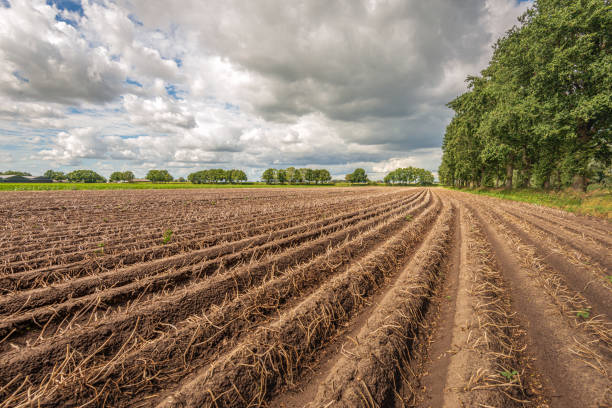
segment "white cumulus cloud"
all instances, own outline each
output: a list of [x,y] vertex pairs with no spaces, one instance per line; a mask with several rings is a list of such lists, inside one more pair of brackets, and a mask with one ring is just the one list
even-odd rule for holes
[[305,2],[182,0],[169,2],[158,0],[82,0],[70,11],[54,0],[10,0],[0,7],[0,138],[0,149],[20,151],[10,157],[25,168],[44,170],[50,166],[99,165],[102,170],[130,168],[144,172],[147,166],[166,166],[181,175],[206,166],[240,167],[255,175],[268,166],[314,166],[330,168],[338,176],[360,165],[377,177],[394,168],[412,165],[435,170],[439,164],[442,135],[452,113],[444,105],[465,90],[464,78],[485,67],[496,38],[510,28],[531,3],[512,0],[439,0],[339,1],[310,0]]

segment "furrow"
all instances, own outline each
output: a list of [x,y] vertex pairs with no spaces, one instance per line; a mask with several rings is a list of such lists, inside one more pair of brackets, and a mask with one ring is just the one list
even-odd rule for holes
[[[218,275],[198,285],[190,286],[171,296],[165,296],[140,307],[136,306],[114,316],[112,315],[98,323],[81,329],[73,328],[53,339],[49,339],[43,344],[30,349],[27,353],[13,352],[6,355],[0,360],[0,372],[5,371],[1,383],[6,383],[22,373],[24,369],[17,369],[25,364],[32,369],[32,376],[40,376],[45,366],[64,359],[67,345],[82,355],[89,355],[102,345],[104,353],[112,353],[125,342],[127,335],[138,328],[138,336],[143,339],[151,339],[157,336],[158,325],[181,321],[190,315],[198,313],[216,302],[221,302],[237,289],[236,285],[245,290],[269,276],[274,276],[294,265],[309,259],[314,253],[307,249],[298,247],[265,261],[246,266],[228,275]],[[333,244],[341,243],[347,236],[342,230],[332,237],[322,238],[317,245],[322,250]],[[429,200],[413,207],[417,212],[427,206]],[[25,358],[26,363],[20,363]]]
[[[127,267],[124,271],[128,280],[132,273],[137,277],[142,276],[143,267],[148,271],[148,275],[174,267],[178,268],[199,263],[206,259],[210,259],[263,245],[275,239],[280,239],[310,232],[325,225],[359,216],[364,211],[352,211],[342,215],[317,221],[309,221],[302,225],[283,229],[272,232],[218,245],[213,247],[181,254],[163,257],[143,263],[153,256],[150,251],[144,251],[144,255],[139,256],[135,254],[126,253],[117,255],[111,258],[96,260],[96,259],[19,274],[6,275],[0,278],[0,284],[5,287],[15,289],[22,286],[45,285],[48,280],[56,281],[87,276],[81,280],[73,280],[67,285],[82,285],[84,292],[92,285],[86,282],[94,282],[102,284],[106,281],[115,279],[109,275],[122,276],[114,270],[100,274],[99,272],[112,268]],[[403,200],[399,199],[368,210],[370,213],[377,208],[384,208],[418,199],[421,195],[416,195]],[[78,292],[78,288],[73,289]]]
[[[38,260],[41,262],[27,261],[17,262],[6,264],[5,268],[2,272],[6,274],[11,274],[25,271],[29,271],[33,274],[39,274],[41,268],[47,268],[56,273],[60,273],[66,266],[70,271],[70,265],[79,267],[86,263],[90,263],[98,267],[87,271],[93,273],[99,270],[112,268],[118,265],[128,265],[139,262],[143,262],[175,255],[185,251],[194,250],[201,248],[202,240],[193,240],[187,243],[162,244],[149,248],[108,256],[104,256],[104,252],[99,248],[95,250],[73,254],[61,255],[57,257],[45,258]],[[331,217],[327,222],[332,222],[356,215],[360,211],[354,211],[338,216]],[[292,228],[316,228],[316,224],[311,226],[306,222],[301,226],[297,226]],[[280,228],[289,229],[281,225]],[[163,238],[160,236],[159,244]]]
[[[276,321],[259,328],[229,353],[221,357],[208,368],[203,369],[192,379],[184,383],[177,392],[166,398],[159,406],[218,406],[233,407],[262,406],[281,385],[294,382],[305,365],[312,361],[317,352],[333,338],[344,324],[349,321],[374,293],[378,292],[388,279],[396,273],[411,256],[416,243],[422,239],[423,232],[408,225],[399,235],[388,241],[358,264],[332,279],[290,311],[281,315]],[[436,214],[440,205],[436,204]]]
[[320,385],[312,406],[321,407],[388,406],[394,402],[394,391],[401,380],[402,368],[409,366],[410,354],[433,295],[442,278],[441,273],[452,240],[455,208],[448,203],[438,222],[425,240],[423,245],[402,273],[391,290],[387,293],[354,340],[354,347],[342,347],[343,355],[336,363],[329,374]]
[[587,303],[585,299],[570,291],[556,272],[542,264],[531,247],[523,244],[517,236],[491,216],[488,210],[483,209],[476,212],[495,254],[505,278],[509,283],[511,297],[520,323],[527,331],[528,345],[535,357],[535,367],[544,375],[545,388],[550,389],[550,395],[554,397],[554,407],[596,407],[612,405],[612,390],[611,385],[612,361],[609,342],[611,333],[609,324],[595,316],[580,313]]
[[[104,356],[99,362],[92,358],[94,363],[89,367],[62,374],[64,378],[71,378],[51,394],[46,387],[40,386],[46,390],[43,401],[56,404],[68,395],[65,390],[82,390],[79,400],[104,400],[111,405],[123,405],[169,389],[189,373],[210,362],[218,354],[228,349],[242,338],[242,334],[251,331],[274,314],[279,313],[313,290],[325,281],[363,258],[383,240],[397,233],[408,222],[423,230],[436,217],[432,207],[420,216],[421,208],[404,210],[381,222],[369,222],[361,226],[358,232],[335,247],[331,247],[324,253],[282,275],[273,277],[232,300],[212,309],[201,315],[192,316],[185,322],[154,341],[146,343],[133,343],[112,358],[110,364]],[[119,377],[130,378],[125,382],[108,381]],[[152,378],[144,373],[153,371],[157,374]],[[406,220],[406,214],[415,217],[411,222]],[[36,395],[36,391],[30,390],[30,396]]]
[[[244,262],[261,256],[266,252],[277,251],[308,240],[313,239],[337,228],[345,228],[362,220],[401,208],[401,206],[415,202],[420,198],[419,197],[381,207],[377,207],[360,215],[306,232],[294,235],[287,233],[281,235],[290,237],[268,243],[264,242],[250,242],[244,243],[237,248],[226,244],[198,254],[198,258],[204,261],[200,263],[195,263],[193,258],[189,259],[190,265],[182,268],[182,263],[168,264],[168,260],[156,263],[145,264],[123,270],[116,270],[100,275],[72,280],[64,284],[55,285],[51,287],[21,292],[7,296],[0,304],[0,315],[14,313],[44,306],[53,303],[60,303],[67,300],[86,296],[95,292],[97,296],[108,287],[117,292],[123,291],[119,287],[135,282],[129,290],[141,293],[146,287],[150,291],[163,287],[168,283],[179,284],[195,277],[199,278],[210,274],[216,271],[230,268]],[[90,303],[91,299],[85,299],[80,303],[85,304]],[[271,235],[272,240],[280,235]]]

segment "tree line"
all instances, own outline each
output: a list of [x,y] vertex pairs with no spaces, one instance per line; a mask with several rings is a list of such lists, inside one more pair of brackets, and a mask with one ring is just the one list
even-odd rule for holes
[[[248,181],[247,174],[243,170],[235,169],[228,170],[220,169],[210,169],[198,171],[191,173],[186,180],[181,177],[175,180],[168,170],[153,169],[148,171],[145,179],[154,183],[173,182],[171,181],[183,182],[188,181],[194,184],[215,183],[239,183]],[[264,171],[261,179],[268,184],[298,184],[302,183],[311,184],[326,184],[332,181],[330,173],[327,169],[318,169],[289,167],[285,169],[277,169],[271,168]],[[384,181],[388,184],[411,184],[418,183],[422,185],[433,184],[434,178],[432,173],[423,169],[409,167],[396,169],[385,176]],[[59,171],[49,170],[45,172],[44,176],[55,181],[62,181],[88,183],[100,183],[107,182],[106,178],[92,170],[81,169],[66,173]],[[358,168],[346,175],[345,180],[351,183],[371,183],[366,172],[363,168]],[[135,174],[131,171],[115,172],[111,174],[108,181],[113,182],[135,182]],[[8,171],[0,173],[4,175],[31,175],[25,172]]]
[[441,182],[459,187],[493,186],[555,188],[571,187],[584,190],[588,183],[612,182],[612,3],[600,0],[536,0],[533,6],[519,19],[521,25],[510,30],[496,42],[492,59],[480,75],[467,77],[468,91],[447,104],[455,113],[444,135],[442,161],[438,171]]
[[431,185],[434,181],[434,177],[433,173],[427,170],[410,166],[406,168],[399,168],[388,173],[384,178],[384,182],[387,184],[396,184],[405,185],[410,184]]
[[[247,177],[245,171],[234,169],[230,170],[216,169],[211,169],[191,173],[187,179],[194,184],[209,183],[233,183],[247,181]],[[61,181],[90,183],[107,182],[106,178],[92,170],[76,170],[66,174],[60,171],[49,170],[44,173],[44,176],[56,181]],[[182,177],[176,179],[170,174],[168,170],[161,169],[154,169],[148,171],[145,177],[146,180],[156,183],[170,182],[174,181],[181,182],[187,181]],[[116,171],[111,174],[108,181],[113,182],[133,182],[135,179],[135,174],[131,171],[120,172]],[[31,175],[28,173],[9,171],[5,174]]]
[[210,169],[196,172],[189,174],[188,179],[191,182],[195,184],[212,183],[238,183],[247,181],[247,175],[243,170],[233,169],[229,170],[219,169]]
[[324,169],[317,169],[303,168],[297,169],[294,167],[289,167],[285,169],[278,169],[270,168],[265,170],[261,176],[262,180],[268,184],[286,184],[284,183],[295,184],[305,183],[312,184],[323,184],[331,182],[331,176],[328,170]]

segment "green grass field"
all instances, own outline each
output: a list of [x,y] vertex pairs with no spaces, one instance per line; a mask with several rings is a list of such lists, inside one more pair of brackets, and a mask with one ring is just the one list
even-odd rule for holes
[[0,191],[43,191],[66,190],[120,190],[143,189],[197,189],[240,188],[298,188],[321,187],[350,187],[351,183],[338,183],[334,184],[310,185],[305,184],[295,185],[273,185],[257,182],[252,183],[232,184],[202,184],[180,183],[0,183]]
[[509,200],[525,202],[558,208],[571,212],[584,215],[589,215],[607,219],[612,221],[612,190],[601,188],[585,193],[583,193],[572,190],[554,191],[549,191],[530,189],[516,189],[512,190],[494,189],[458,189],[456,190],[477,194],[501,198]]

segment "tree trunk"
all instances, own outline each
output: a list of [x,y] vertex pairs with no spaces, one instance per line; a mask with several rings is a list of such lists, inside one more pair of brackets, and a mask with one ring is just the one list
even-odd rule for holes
[[511,189],[513,184],[513,173],[514,169],[512,164],[510,162],[506,167],[506,173],[505,188],[507,189]]
[[586,177],[581,175],[575,175],[573,178],[572,184],[572,188],[579,191],[586,191],[586,185],[587,185],[586,181]]
[[520,181],[521,187],[528,188],[530,187],[531,173],[531,165],[527,155],[527,150],[525,146],[523,149],[522,158],[523,164],[523,168],[521,171],[521,179]]

